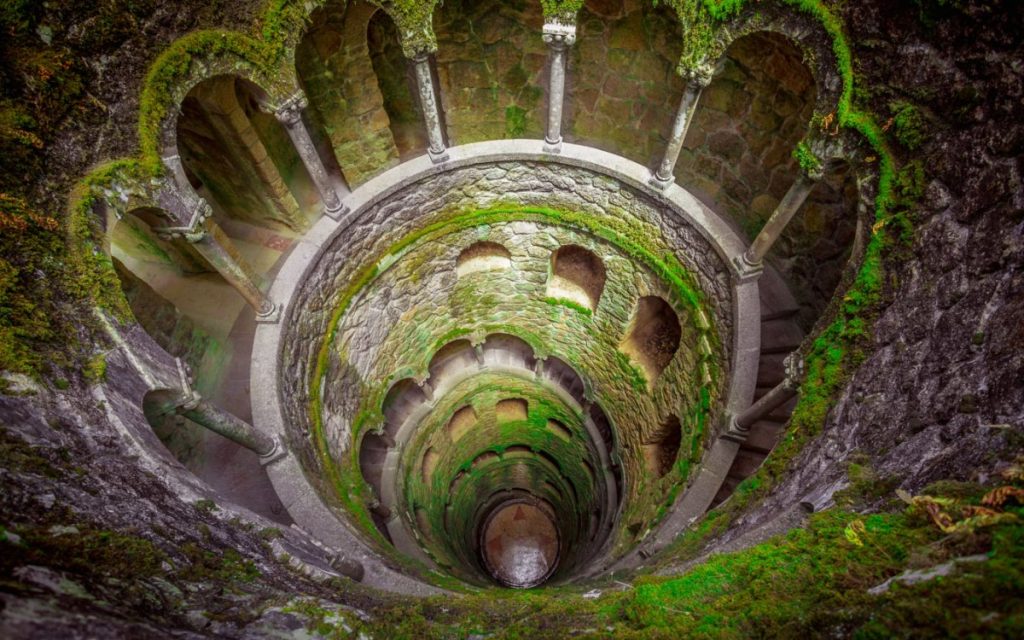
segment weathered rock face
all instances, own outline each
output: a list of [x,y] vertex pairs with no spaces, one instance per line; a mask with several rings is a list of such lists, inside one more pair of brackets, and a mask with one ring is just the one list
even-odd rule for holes
[[919,208],[914,212],[915,233],[911,249],[888,260],[887,301],[878,318],[865,358],[836,400],[823,432],[790,465],[791,472],[769,499],[755,508],[729,537],[734,537],[754,523],[763,523],[794,503],[806,500],[820,507],[829,503],[832,492],[847,482],[846,466],[861,453],[878,474],[913,491],[939,479],[982,479],[1021,449],[1024,420],[1024,188],[1021,177],[1024,128],[1021,124],[1024,11],[1015,3],[966,4],[960,10],[925,2],[923,8],[862,5],[848,7],[847,23],[876,109],[883,114],[900,100],[924,105],[921,147],[899,149],[907,162],[921,162],[927,182]]
[[[838,396],[821,435],[809,443],[768,498],[745,513],[720,542],[734,540],[806,500],[821,508],[846,481],[847,464],[854,458],[911,490],[938,479],[980,477],[1021,448],[1024,401],[1024,215],[1022,97],[1024,8],[1010,1],[988,3],[923,1],[915,3],[849,2],[841,9],[857,63],[859,95],[883,119],[892,114],[902,162],[920,162],[926,184],[910,248],[887,256],[886,299],[860,363]],[[17,378],[11,390],[29,394],[0,396],[3,552],[0,627],[10,637],[85,636],[159,637],[172,628],[182,635],[267,636],[295,631],[303,621],[285,610],[296,593],[373,607],[376,597],[360,595],[349,582],[337,590],[295,573],[277,559],[284,553],[304,559],[302,570],[330,576],[330,558],[299,532],[275,533],[269,522],[225,504],[213,509],[206,490],[168,459],[156,466],[126,440],[147,437],[149,426],[137,410],[143,385],[120,355],[108,360],[105,385],[58,378],[49,390]],[[5,175],[5,183],[25,182],[42,206],[55,206],[84,166],[134,150],[138,87],[148,64],[167,43],[193,27],[248,25],[255,2],[187,4],[139,6],[138,14],[109,9],[48,10],[40,24],[40,41],[51,38],[73,62],[84,85],[46,140],[45,174],[32,174],[45,163],[25,164]],[[305,75],[313,105],[345,102],[351,111],[324,123],[346,177],[355,185],[399,157],[379,90],[356,95],[360,82],[345,87],[343,96],[313,87],[333,74],[368,79],[374,70],[368,51],[356,66],[342,57]],[[778,197],[778,178],[742,170],[744,156],[777,153],[765,138],[742,150],[721,134],[694,155],[694,161],[724,177],[718,157],[740,157],[741,176],[728,176],[738,208],[765,212],[751,183]],[[837,181],[820,204],[832,207],[803,221],[805,238],[824,237],[811,251],[831,278],[848,228],[846,182]],[[622,87],[591,79],[578,85],[577,108],[603,100],[596,92],[650,91],[647,102],[617,115],[641,120],[651,112],[674,110],[676,100],[644,83]],[[608,48],[607,55],[643,67],[647,59],[619,55],[649,44],[632,31],[594,24],[593,43]],[[497,81],[520,100],[529,98],[539,61],[527,54]],[[611,3],[587,3],[590,15],[644,25],[644,20]],[[922,142],[901,125],[901,101],[922,105]],[[804,277],[820,300],[830,287],[815,285],[813,260],[793,268],[791,278]],[[500,104],[487,112],[486,127],[516,125],[519,111],[500,119]],[[313,45],[329,57],[340,50],[335,34],[318,34]],[[627,152],[641,160],[659,147],[651,134]],[[772,114],[790,119],[788,96],[776,94]],[[94,40],[105,19],[118,25],[115,37]],[[352,137],[359,128],[368,134],[362,146]],[[490,47],[493,32],[473,36]],[[595,110],[590,127],[605,126]],[[497,77],[481,76],[477,91]],[[534,119],[539,111],[516,102]],[[673,60],[658,53],[662,67]]]
[[[85,637],[166,637],[170,628],[191,636],[275,637],[305,628],[306,618],[295,609],[332,593],[329,582],[338,577],[329,554],[299,531],[284,529],[248,511],[224,502],[164,452],[141,412],[140,397],[147,387],[121,352],[114,351],[107,362],[110,382],[91,391],[78,387],[57,392],[32,386],[23,397],[0,396],[0,451],[2,455],[0,509],[2,514],[0,568],[5,586],[0,592],[0,635],[11,638],[35,638],[74,635]],[[345,607],[338,609],[342,619],[357,621],[357,612]],[[371,608],[375,600],[354,598],[349,604]]]

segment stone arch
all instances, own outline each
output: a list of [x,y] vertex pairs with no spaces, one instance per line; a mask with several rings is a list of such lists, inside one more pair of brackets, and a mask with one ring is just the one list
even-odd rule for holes
[[682,429],[678,417],[671,415],[664,421],[645,439],[642,450],[645,464],[648,473],[656,478],[662,478],[671,471],[678,457],[682,435]]
[[446,424],[446,430],[452,442],[456,442],[460,439],[478,423],[478,417],[476,411],[471,405],[466,405],[455,411]]
[[675,355],[681,339],[681,325],[675,310],[664,299],[657,296],[645,296],[638,299],[628,331],[619,348],[644,372],[649,390],[653,387],[657,379]]
[[325,152],[320,155],[334,157],[347,184],[354,188],[378,173],[396,164],[399,156],[370,55],[367,38],[370,20],[380,9],[366,0],[355,0],[347,3],[328,3],[311,14],[310,25],[296,46],[295,65],[297,77],[309,101],[308,115],[315,125],[314,131],[323,131]]
[[190,33],[173,42],[169,49],[159,56],[148,71],[142,93],[140,113],[140,144],[144,159],[157,165],[161,156],[177,155],[177,108],[196,86],[206,80],[221,75],[241,77],[267,89],[269,99],[275,103],[283,102],[294,90],[297,85],[293,70],[270,63],[275,57],[263,43],[237,32],[204,30]]
[[448,343],[439,349],[432,358],[428,366],[428,378],[433,386],[440,384],[447,378],[455,375],[464,370],[477,367],[478,363],[475,350],[470,341],[466,339],[460,339]]
[[535,365],[535,357],[533,347],[524,340],[511,334],[497,333],[486,336],[483,346],[483,357],[485,363],[494,366],[511,366],[531,370]]
[[527,420],[529,415],[529,405],[528,401],[522,398],[507,398],[498,401],[495,407],[496,420],[500,423],[504,422],[523,421]]
[[427,401],[427,396],[419,385],[411,378],[404,378],[394,383],[389,389],[382,402],[381,408],[384,418],[384,433],[390,437],[394,438],[402,424],[418,407]]
[[511,254],[502,244],[488,241],[479,241],[463,249],[459,254],[456,261],[456,274],[460,278],[475,272],[499,270],[511,268]]
[[562,388],[582,406],[586,402],[587,387],[584,381],[574,368],[560,358],[553,356],[549,356],[544,360],[543,371],[544,377]]
[[797,177],[799,167],[792,153],[806,133],[813,113],[817,90],[812,70],[803,62],[803,53],[793,41],[777,33],[758,31],[733,40],[723,52],[716,74],[702,92],[675,169],[677,181],[723,213],[727,213],[751,239]]
[[282,125],[272,116],[260,112],[259,104],[267,101],[266,93],[252,82],[235,75],[216,75],[196,84],[182,100],[176,126],[177,149],[187,181],[227,219],[254,225],[293,231],[301,230],[308,225],[302,205],[313,206],[317,196],[310,179]]
[[566,245],[557,249],[552,255],[546,295],[558,299],[567,299],[595,312],[605,285],[606,277],[605,267],[602,259],[593,252],[577,245]]
[[391,131],[400,159],[404,160],[426,153],[428,143],[415,80],[411,66],[402,50],[401,37],[396,23],[388,13],[382,10],[374,13],[367,24],[366,37],[368,51]]

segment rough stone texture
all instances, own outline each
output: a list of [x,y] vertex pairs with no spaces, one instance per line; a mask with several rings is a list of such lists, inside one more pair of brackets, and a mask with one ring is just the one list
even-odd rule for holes
[[311,119],[323,129],[347,183],[354,187],[397,163],[399,153],[371,59],[366,36],[369,22],[377,9],[368,3],[358,0],[347,4],[331,3],[314,13],[312,24],[296,50],[296,65],[299,77],[309,99]]
[[[68,636],[126,638],[167,638],[167,629],[176,629],[186,637],[213,636],[243,638],[278,637],[308,624],[303,615],[282,611],[297,604],[296,592],[316,598],[333,598],[334,588],[355,586],[330,568],[331,554],[299,531],[276,529],[274,524],[246,510],[226,504],[167,454],[142,415],[141,404],[149,384],[120,349],[108,353],[106,384],[53,391],[36,385],[24,397],[0,396],[0,449],[3,453],[0,500],[4,534],[0,568],[5,587],[0,591],[0,635],[8,639]],[[150,339],[138,341],[130,333],[125,337],[136,351],[156,348]],[[348,608],[345,616],[358,615]],[[333,588],[323,583],[333,578]]]
[[[12,64],[19,58],[29,61],[24,73],[5,74],[4,95],[21,90],[21,94],[9,97],[44,111],[47,119],[39,132],[43,145],[37,162],[18,162],[18,155],[9,156],[0,173],[14,185],[21,182],[33,185],[33,197],[49,206],[59,207],[64,202],[68,187],[84,173],[84,169],[105,160],[132,155],[137,151],[137,132],[140,86],[151,62],[175,39],[194,29],[214,27],[245,30],[264,4],[258,0],[233,0],[218,4],[186,0],[173,4],[143,1],[128,8],[114,4],[55,3],[32,8],[38,25],[50,29],[50,46],[40,37],[34,44],[44,55],[32,56],[4,47],[3,52]],[[53,73],[53,83],[31,81],[39,73]],[[5,44],[15,46],[13,39]]]
[[[673,483],[685,480],[683,472],[664,480],[644,474],[641,446],[670,414],[682,419],[688,451],[701,448],[702,433],[695,416],[712,417],[699,408],[703,363],[711,354],[702,353],[700,335],[688,310],[651,272],[608,244],[585,233],[537,222],[514,222],[473,227],[424,242],[405,253],[370,285],[349,308],[340,324],[333,350],[345,365],[356,370],[363,389],[361,411],[375,411],[377,398],[400,377],[411,375],[417,379],[426,374],[427,363],[446,336],[463,331],[480,338],[490,333],[512,333],[542,345],[545,354],[557,355],[581,374],[614,426],[626,480],[628,508],[622,516],[640,532],[649,525]],[[636,383],[632,368],[639,366],[621,356],[620,344],[624,339],[640,296],[655,295],[674,302],[683,328],[683,337],[672,361],[656,380],[650,380],[651,392]],[[569,244],[588,247],[604,260],[609,275],[599,303],[592,317],[548,300],[545,289],[553,250]],[[454,264],[459,251],[480,239],[500,243],[513,254],[510,269],[481,272],[455,280]],[[332,409],[336,392],[349,396],[354,387],[336,385],[329,378],[324,391],[325,408],[332,424],[355,423],[356,414],[337,416]],[[331,447],[346,447],[340,433],[327,433]],[[717,404],[720,386],[711,390],[712,404]],[[363,424],[364,430],[378,425]]]
[[[725,539],[733,539],[797,502],[806,500],[820,507],[827,505],[833,492],[846,484],[846,465],[854,454],[864,454],[875,472],[913,492],[938,479],[984,479],[1021,449],[1024,411],[1024,209],[1020,159],[1024,150],[1022,119],[1024,6],[998,2],[992,8],[968,2],[962,10],[933,8],[919,16],[911,6],[898,10],[871,5],[848,6],[846,16],[866,80],[877,88],[874,105],[884,114],[891,99],[915,100],[924,106],[926,142],[916,153],[927,173],[927,188],[914,216],[915,232],[911,250],[889,256],[886,302],[875,325],[865,359],[837,399],[822,432],[788,467],[791,471],[766,500],[741,518]],[[906,66],[891,63],[906,58]]]
[[[815,101],[815,82],[796,45],[777,34],[757,33],[737,39],[728,49],[722,66],[702,93],[676,168],[676,180],[734,223],[752,241],[799,174],[792,152],[807,132]],[[834,294],[849,256],[857,221],[857,186],[852,172],[842,165],[819,182],[767,258],[784,276],[801,306],[800,321],[803,329],[808,331]]]
[[681,48],[677,45],[679,25],[671,10],[664,6],[652,8],[650,3],[632,0],[620,3],[586,2],[578,17],[577,42],[571,47],[567,73],[564,136],[567,141],[590,145],[622,155],[644,165],[655,166],[660,161],[683,90],[683,80],[674,72]]
[[[507,163],[493,168],[470,168],[430,178],[372,208],[351,225],[362,232],[340,234],[297,299],[304,312],[295,322],[289,338],[288,359],[294,368],[288,377],[291,403],[290,417],[300,425],[307,420],[298,388],[309,376],[308,367],[320,336],[325,335],[327,317],[337,296],[357,270],[380,259],[391,244],[415,230],[427,212],[459,210],[464,207],[485,207],[497,202],[556,207],[590,212],[604,217],[608,207],[659,226],[668,243],[696,275],[712,306],[715,326],[727,361],[731,330],[727,269],[697,232],[675,216],[663,214],[648,204],[640,195],[605,178],[593,176],[584,171],[547,165]],[[565,190],[570,184],[576,193]]]
[[436,59],[442,104],[450,145],[505,138],[536,138],[543,137],[545,117],[542,77],[546,75],[547,51],[541,37],[543,22],[540,3],[522,0],[511,2],[496,0],[448,0],[435,12],[434,25],[438,40]]

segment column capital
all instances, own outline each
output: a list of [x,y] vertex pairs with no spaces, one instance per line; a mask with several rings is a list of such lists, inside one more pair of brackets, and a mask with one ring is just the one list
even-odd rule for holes
[[752,261],[749,255],[750,251],[749,249],[741,254],[733,258],[732,262],[736,268],[737,280],[742,283],[759,278],[763,272],[763,261]]
[[796,391],[804,375],[804,362],[799,353],[795,352],[785,358],[783,362],[785,377],[782,383],[785,389],[792,391]]
[[168,240],[183,238],[190,243],[201,242],[206,236],[205,222],[212,216],[212,208],[208,202],[200,197],[194,207],[188,224],[184,226],[174,226],[158,227],[153,230],[161,239]]
[[542,33],[543,41],[554,49],[563,49],[574,44],[576,37],[576,25],[571,23],[565,23],[557,21],[551,21],[544,24]]
[[686,81],[688,88],[693,87],[697,89],[702,89],[708,86],[711,82],[714,76],[714,66],[709,64],[701,63],[693,67],[682,70],[680,74],[682,78]]
[[302,111],[308,106],[308,99],[303,91],[299,90],[287,99],[284,103],[274,110],[275,117],[283,124],[288,127],[293,127],[301,122]]

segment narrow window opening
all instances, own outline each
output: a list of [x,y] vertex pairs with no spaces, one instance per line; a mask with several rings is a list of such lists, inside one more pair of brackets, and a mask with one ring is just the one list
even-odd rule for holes
[[503,245],[493,242],[482,241],[473,244],[463,250],[459,255],[456,261],[456,275],[461,278],[475,272],[502,270],[511,268],[511,254]]
[[606,279],[605,267],[602,260],[591,251],[575,245],[568,245],[560,248],[552,254],[551,275],[548,282],[546,294],[549,298],[566,301],[584,308],[591,312],[595,311],[604,288]]
[[678,317],[670,305],[659,296],[648,296],[639,298],[631,325],[619,349],[641,368],[646,377],[648,388],[651,388],[658,377],[668,365],[674,356],[681,340],[681,328]]

